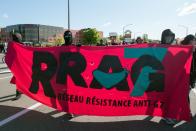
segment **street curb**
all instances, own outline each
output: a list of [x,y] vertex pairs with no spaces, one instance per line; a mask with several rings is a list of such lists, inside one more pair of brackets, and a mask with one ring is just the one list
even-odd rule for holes
[[2,67],[0,67],[0,74],[2,74],[11,73],[11,72],[8,67],[4,66]]

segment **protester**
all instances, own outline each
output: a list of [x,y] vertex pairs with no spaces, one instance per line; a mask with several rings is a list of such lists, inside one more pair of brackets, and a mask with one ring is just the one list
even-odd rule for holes
[[4,42],[3,45],[2,53],[6,53],[6,46]]
[[99,44],[98,42],[96,46],[106,46],[103,44],[103,40],[101,39]]
[[64,44],[61,45],[63,46],[67,46],[71,45],[73,40],[72,36],[72,32],[68,30],[64,32],[64,42],[65,40]]
[[123,40],[122,45],[128,45],[128,43]]
[[[19,33],[13,33],[12,35],[12,39],[15,43],[16,42],[20,44],[24,44],[22,42],[22,35]],[[17,99],[21,98],[21,92],[16,89],[16,94],[15,98],[12,99],[14,100],[19,100]],[[11,83],[15,83],[16,79],[14,76],[13,76],[11,80]]]
[[[175,38],[175,34],[169,29],[167,29],[162,32],[161,40],[161,44],[165,44],[170,45],[174,42]],[[170,125],[174,125],[178,122],[177,121],[176,119],[167,118],[162,119],[168,124]]]
[[[181,45],[193,45],[193,55],[190,74],[190,79],[189,83],[190,85],[190,89],[191,89],[195,88],[196,78],[196,67],[195,69],[196,65],[196,61],[195,63],[196,55],[195,47],[196,45],[196,37],[193,35],[187,35],[181,43]],[[188,96],[188,100],[190,104],[190,99]]]
[[196,37],[193,35],[188,35],[183,39],[185,40],[181,41],[181,44],[184,45],[191,45],[195,46],[196,44]]
[[[72,37],[72,32],[68,30],[66,32],[65,30],[64,37],[64,42],[65,40],[64,44],[61,45],[63,46],[68,46],[72,45],[73,38]],[[68,113],[67,112],[66,116],[68,119],[72,119],[74,116],[74,114]],[[80,44],[76,45],[79,47],[82,45]]]
[[4,48],[4,44],[0,44],[0,53],[3,53]]
[[111,45],[118,45],[118,43],[114,42],[112,42]]
[[144,40],[143,44],[144,43],[146,44],[149,43],[148,40]]
[[181,43],[183,45],[193,45],[193,56],[191,68],[190,77],[190,87],[193,88],[194,88],[196,81],[196,67],[195,69],[196,65],[196,61],[195,63],[196,55],[195,47],[196,45],[196,37],[192,35],[188,35],[188,37],[187,35]]
[[175,38],[175,34],[169,29],[167,29],[162,32],[161,40],[161,44],[166,44],[170,45],[174,42]]
[[142,38],[141,37],[137,37],[136,42],[138,44],[142,44],[143,42]]
[[190,87],[193,88],[194,88],[194,87],[196,80],[196,68],[195,70],[196,64],[195,60],[196,58],[196,53],[195,48],[196,44],[196,40],[195,36],[191,35],[188,35],[188,37],[187,35],[181,43],[181,45],[193,45],[193,56],[191,68],[190,79]]

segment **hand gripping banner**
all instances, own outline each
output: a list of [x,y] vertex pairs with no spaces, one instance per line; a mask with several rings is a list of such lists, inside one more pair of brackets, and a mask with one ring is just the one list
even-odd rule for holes
[[23,46],[17,43],[11,42],[9,45],[6,57],[6,62],[15,77],[15,83],[18,89],[29,97],[38,101],[46,105],[62,111],[69,112],[74,114],[83,115],[112,116],[145,115],[159,116],[163,117],[174,118],[178,120],[190,120],[190,111],[188,102],[189,82],[189,78],[192,55],[192,46],[171,46],[155,44],[146,44],[123,46],[95,47],[89,46],[77,47],[73,46],[65,47],[35,48]]

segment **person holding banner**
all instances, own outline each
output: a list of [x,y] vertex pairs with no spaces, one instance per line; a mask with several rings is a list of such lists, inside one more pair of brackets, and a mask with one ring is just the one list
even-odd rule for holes
[[136,42],[138,44],[142,44],[143,43],[143,39],[141,37],[137,37]]
[[[193,55],[191,67],[190,76],[190,87],[191,89],[195,88],[196,78],[196,61],[195,63],[196,55],[195,47],[196,45],[196,39],[194,35],[187,35],[181,43],[183,45],[193,45]],[[190,98],[188,98],[188,99],[190,103]]]
[[[161,40],[161,44],[165,44],[170,45],[174,42],[175,38],[175,34],[169,29],[167,29],[162,32]],[[174,125],[177,124],[177,120],[175,119],[167,118],[163,118],[163,119],[166,123],[170,125]]]
[[[167,29],[163,31],[161,37],[161,43],[159,44],[164,44],[171,45],[173,42],[175,38],[175,34],[169,29]],[[163,119],[167,124],[171,125],[175,125],[177,123],[176,119],[167,118],[163,118]],[[147,110],[147,112],[152,112],[152,110]],[[148,118],[153,119],[151,117],[147,117],[146,119],[150,119]]]
[[68,30],[64,32],[64,42],[65,40],[64,44],[61,45],[63,46],[68,46],[72,45],[72,40],[73,42],[72,36],[72,32]]
[[[64,42],[65,40],[64,44],[61,45],[63,46],[68,46],[72,45],[73,38],[72,37],[72,32],[69,30],[68,30],[64,32]],[[68,113],[67,112],[66,116],[68,119],[72,119],[74,116],[74,114]],[[79,45],[81,44],[77,45],[79,47],[82,45]]]
[[162,32],[161,40],[161,44],[165,44],[170,45],[174,42],[175,38],[175,34],[169,29],[167,29]]
[[[22,44],[23,44],[22,41],[22,35],[19,33],[13,33],[12,36],[12,41]],[[13,97],[13,101],[16,100],[17,100],[21,98],[21,92],[16,89],[16,95],[14,99]],[[10,82],[10,83],[15,84],[16,83],[16,79],[15,76],[13,76]]]

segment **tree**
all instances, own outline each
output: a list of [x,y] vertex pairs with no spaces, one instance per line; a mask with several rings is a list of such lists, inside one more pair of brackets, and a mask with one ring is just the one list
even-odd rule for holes
[[88,28],[84,29],[82,29],[81,32],[82,36],[81,40],[84,45],[96,45],[99,41],[100,38],[99,33],[96,29]]
[[122,35],[120,35],[119,38],[120,41],[123,41],[124,40],[124,36]]
[[62,37],[56,36],[55,39],[55,46],[59,46],[63,44],[64,42],[64,38]]

